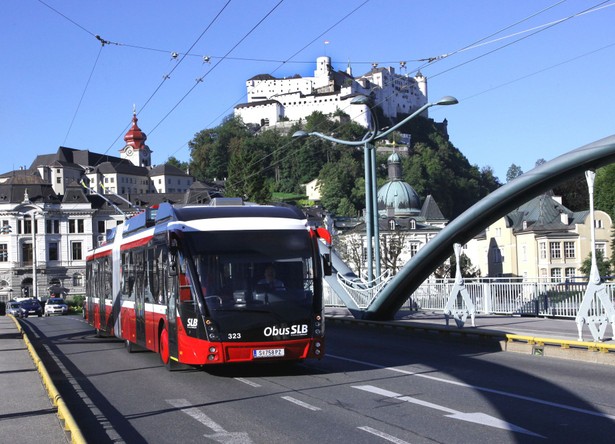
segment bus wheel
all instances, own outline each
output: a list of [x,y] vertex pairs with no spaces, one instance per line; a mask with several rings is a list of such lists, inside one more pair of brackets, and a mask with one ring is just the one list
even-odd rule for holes
[[169,356],[168,333],[166,328],[164,328],[160,335],[159,347],[160,351],[160,356],[162,363],[168,366],[170,360]]

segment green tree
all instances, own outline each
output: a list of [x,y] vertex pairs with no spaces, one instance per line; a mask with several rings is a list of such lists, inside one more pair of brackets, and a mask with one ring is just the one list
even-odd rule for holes
[[259,149],[257,144],[254,139],[232,139],[229,148],[230,148],[229,175],[226,183],[225,196],[230,197],[241,197],[245,200],[258,203],[268,203],[271,199],[271,194],[266,185],[266,178],[263,172],[263,165],[265,157],[265,153]]
[[611,164],[604,167],[597,169],[594,184],[594,198],[595,208],[604,211],[609,214],[612,220],[615,220],[615,164]]
[[364,193],[360,187],[364,184],[364,180],[362,176],[363,172],[359,162],[354,159],[349,155],[345,155],[338,162],[325,164],[320,173],[319,177],[321,196],[321,202],[327,210],[339,216],[356,216],[359,208],[364,208],[361,199],[364,199]]
[[506,181],[509,182],[523,174],[523,171],[521,167],[513,163],[514,164],[511,164],[507,171],[506,177]]
[[228,167],[230,155],[229,148],[233,139],[243,140],[252,136],[251,132],[247,128],[239,118],[229,117],[224,120],[222,124],[215,128],[203,130],[196,134],[194,139],[188,144],[191,151],[191,166],[192,174],[199,180],[214,179],[222,179],[228,177]]
[[[596,260],[599,273],[601,277],[607,276],[611,276],[611,262],[606,258],[604,256],[603,252],[597,249],[596,254]],[[591,270],[592,253],[583,261],[582,265],[579,270],[585,277],[589,278]]]
[[189,172],[190,163],[188,162],[183,162],[179,160],[175,157],[174,156],[170,156],[167,160],[167,164],[174,166],[181,170],[185,172]]

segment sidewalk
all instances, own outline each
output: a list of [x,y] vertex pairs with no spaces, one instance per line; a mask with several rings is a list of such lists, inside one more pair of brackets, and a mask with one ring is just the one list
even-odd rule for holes
[[20,332],[12,319],[7,316],[0,316],[0,429],[0,442],[21,443],[45,442],[51,444],[66,444],[68,440],[57,415],[57,410],[52,404],[42,383],[41,378],[30,355]]
[[469,316],[460,327],[452,317],[447,321],[442,311],[399,312],[393,321],[374,321],[355,319],[346,308],[327,308],[325,312],[327,322],[360,323],[405,329],[420,334],[439,334],[446,337],[468,340],[494,340],[500,343],[501,350],[543,356],[547,356],[615,366],[615,343],[612,326],[607,326],[604,341],[595,342],[587,324],[582,327],[583,340],[579,341],[578,327],[574,319],[562,319],[518,316],[512,315],[477,315],[474,320],[474,327]]
[[[425,310],[416,312],[402,311],[398,312],[394,321],[386,321],[402,325],[429,327],[436,329],[448,329],[452,331],[469,331],[490,332],[496,335],[517,335],[573,341],[578,340],[578,328],[574,319],[563,319],[521,316],[513,315],[494,315],[482,314],[476,315],[473,327],[471,318],[468,316],[463,327],[458,327],[454,319],[450,316],[448,323],[442,311]],[[327,308],[325,314],[327,318],[336,319],[354,319],[351,313],[346,308]],[[582,329],[584,341],[593,342],[592,336],[587,325]],[[611,336],[613,330],[608,326],[604,344],[615,344]]]

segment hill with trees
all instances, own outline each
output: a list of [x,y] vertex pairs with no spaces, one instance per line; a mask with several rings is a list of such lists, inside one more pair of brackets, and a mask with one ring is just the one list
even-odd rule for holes
[[[361,141],[366,129],[349,120],[343,113],[330,117],[317,112],[283,132],[275,129],[255,131],[236,118],[228,118],[217,127],[200,131],[189,144],[191,153],[190,172],[200,181],[227,179],[225,194],[261,203],[270,202],[274,193],[305,193],[301,185],[318,178],[320,183],[323,208],[339,216],[355,216],[361,213],[364,205],[363,149],[333,143],[314,137],[294,141],[291,135],[299,130],[332,134],[338,139]],[[465,156],[450,142],[443,124],[437,124],[431,119],[417,117],[399,130],[412,136],[408,157],[402,155],[403,180],[409,183],[421,197],[432,194],[446,218],[452,219],[476,202],[501,185],[490,167],[481,168],[470,164]],[[379,187],[387,181],[387,155],[377,154],[377,176]]]

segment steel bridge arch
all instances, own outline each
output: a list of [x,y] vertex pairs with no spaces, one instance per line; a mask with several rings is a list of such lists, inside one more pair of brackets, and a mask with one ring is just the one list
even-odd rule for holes
[[352,312],[355,317],[373,320],[390,320],[409,297],[431,273],[438,266],[452,254],[454,243],[465,244],[486,227],[532,198],[562,182],[590,170],[615,162],[615,134],[571,151],[539,166],[502,186],[475,204],[456,218],[412,257],[365,310]]

